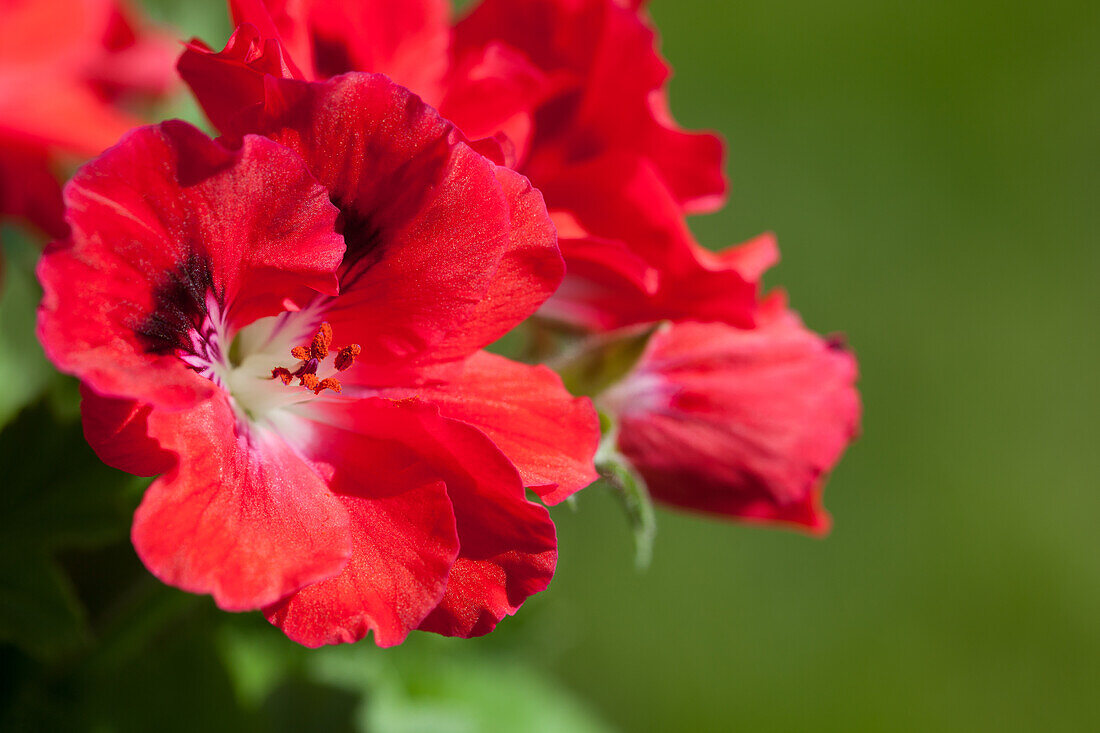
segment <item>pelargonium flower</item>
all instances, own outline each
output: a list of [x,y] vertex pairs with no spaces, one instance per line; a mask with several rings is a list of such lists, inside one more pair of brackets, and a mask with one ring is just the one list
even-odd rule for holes
[[174,42],[166,35],[149,28],[121,0],[9,0],[0,5],[0,216],[14,216],[28,221],[54,237],[66,234],[56,168],[61,157],[85,158],[96,155],[139,121],[123,107],[134,94],[149,95],[165,93],[173,77]]
[[[785,294],[778,292],[765,297],[758,307],[756,328],[745,330],[714,322],[666,323],[656,331],[631,373],[599,398],[600,407],[613,415],[619,427],[615,442],[619,451],[641,475],[654,499],[671,505],[749,521],[792,524],[821,535],[832,523],[821,502],[824,480],[858,430],[861,403],[854,385],[857,375],[856,360],[839,338],[822,338],[805,328],[797,315],[787,307]],[[778,256],[772,238],[765,236],[727,252],[726,258],[753,280]]]
[[565,284],[542,314],[598,331],[668,318],[704,317],[743,326],[751,325],[757,286],[698,245],[682,220],[685,214],[713,210],[723,201],[722,144],[715,135],[684,132],[671,120],[667,97],[668,66],[655,50],[655,40],[642,2],[621,0],[486,0],[451,27],[447,0],[412,0],[398,4],[373,0],[303,0],[229,0],[238,32],[218,55],[196,41],[182,59],[179,68],[213,122],[225,133],[238,134],[251,128],[251,113],[265,105],[263,76],[321,79],[352,70],[385,72],[435,106],[471,139],[495,137],[503,143],[508,164],[541,188],[559,229],[561,246],[569,270]]
[[178,122],[138,130],[77,173],[65,191],[72,237],[48,248],[38,271],[45,290],[39,336],[54,363],[83,380],[85,436],[106,462],[137,474],[164,474],[150,486],[135,517],[132,538],[141,560],[158,578],[186,590],[209,594],[226,610],[261,609],[294,640],[310,646],[361,639],[369,630],[382,647],[400,643],[413,628],[466,637],[485,633],[551,580],[557,556],[554,529],[545,508],[525,498],[525,483],[553,503],[591,482],[598,427],[590,403],[572,398],[548,370],[517,364],[479,350],[535,310],[562,278],[562,263],[541,197],[525,179],[474,152],[439,115],[383,76],[358,74],[319,84],[284,82],[282,116],[267,137],[245,134],[230,147]]

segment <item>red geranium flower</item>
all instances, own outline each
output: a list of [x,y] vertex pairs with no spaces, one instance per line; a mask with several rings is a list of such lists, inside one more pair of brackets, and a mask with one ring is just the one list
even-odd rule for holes
[[[760,303],[755,329],[743,330],[720,323],[687,322],[663,325],[653,336],[633,372],[599,398],[601,407],[614,415],[618,423],[617,448],[639,472],[656,500],[680,507],[752,521],[790,523],[819,534],[827,532],[832,522],[820,503],[824,480],[858,430],[861,403],[854,385],[857,375],[856,361],[839,338],[821,338],[806,329],[780,293],[773,293]],[[777,251],[770,235],[727,252],[724,258],[754,280],[776,259]]]
[[715,135],[684,132],[673,123],[667,104],[668,67],[655,50],[654,35],[641,2],[620,0],[485,0],[467,17],[450,27],[447,0],[412,0],[400,3],[359,0],[314,1],[229,0],[239,31],[223,52],[215,55],[196,42],[181,61],[180,70],[214,123],[226,132],[248,131],[247,114],[264,104],[263,74],[316,80],[353,70],[384,72],[423,97],[472,139],[495,137],[503,143],[507,162],[542,190],[559,227],[561,248],[569,269],[566,283],[542,313],[598,331],[666,318],[699,317],[750,326],[756,287],[696,243],[683,221],[684,214],[713,210],[723,201],[722,144]]
[[98,154],[138,121],[118,104],[135,94],[159,94],[165,92],[174,76],[172,66],[176,44],[167,36],[145,28],[119,0],[7,0],[0,4],[0,216],[18,216],[53,236],[65,235],[60,187],[55,170],[61,157],[85,158]]
[[557,556],[554,528],[545,509],[524,498],[525,482],[552,503],[591,482],[598,427],[590,403],[571,398],[548,370],[518,364],[478,351],[534,311],[562,278],[562,263],[541,197],[522,177],[476,154],[433,110],[382,76],[350,75],[325,83],[282,82],[280,114],[268,118],[270,138],[246,134],[230,149],[179,122],[139,130],[78,173],[66,191],[71,238],[49,248],[38,271],[45,290],[39,334],[54,363],[84,380],[86,437],[108,463],[145,475],[167,472],[150,487],[135,518],[132,540],[153,574],[186,590],[210,593],[223,609],[261,608],[293,639],[309,646],[355,640],[373,629],[378,645],[398,644],[415,628],[462,636],[484,634],[550,581]]

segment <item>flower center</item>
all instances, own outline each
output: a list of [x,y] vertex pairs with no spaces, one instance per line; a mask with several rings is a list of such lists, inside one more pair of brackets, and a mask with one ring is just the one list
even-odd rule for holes
[[[278,366],[271,370],[271,379],[280,379],[284,385],[289,386],[294,379],[298,379],[299,386],[312,390],[316,395],[327,389],[338,393],[342,392],[342,384],[334,377],[319,378],[318,371],[329,354],[332,346],[333,332],[331,325],[327,322],[322,322],[310,345],[293,347],[290,351],[291,356],[299,361],[293,372],[290,368]],[[333,361],[333,367],[338,372],[346,371],[354,364],[354,360],[361,352],[361,347],[357,344],[352,344],[339,349]]]
[[200,322],[198,317],[175,349],[177,356],[195,371],[212,381],[228,393],[242,417],[253,423],[263,423],[274,428],[289,418],[295,407],[316,399],[325,392],[342,393],[343,387],[336,375],[351,368],[362,351],[358,343],[335,347],[332,325],[322,320],[329,299],[319,298],[305,308],[257,320],[233,334],[217,298],[208,293]]

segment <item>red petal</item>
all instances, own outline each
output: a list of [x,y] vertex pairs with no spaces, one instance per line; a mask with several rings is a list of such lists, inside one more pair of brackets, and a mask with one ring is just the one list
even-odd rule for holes
[[468,54],[461,61],[462,66],[452,71],[453,79],[439,108],[444,117],[455,122],[466,135],[473,139],[491,137],[501,132],[513,143],[517,160],[525,161],[534,129],[534,111],[540,103],[557,91],[558,81],[529,62],[524,55],[512,47],[493,42]]
[[[543,188],[548,200],[576,215],[578,223],[591,237],[620,243],[656,273],[656,286],[648,293],[639,293],[637,287],[627,287],[611,256],[591,257],[592,247],[587,248],[579,261],[576,276],[568,273],[565,283],[548,306],[554,315],[580,314],[586,325],[613,328],[661,320],[684,320],[719,321],[743,327],[752,326],[757,294],[757,282],[746,277],[735,262],[727,262],[696,244],[679,208],[651,166],[621,155],[603,157],[573,168],[569,178],[557,179]],[[615,197],[605,196],[605,191],[616,191]],[[567,259],[567,271],[574,264]]]
[[533,169],[525,171],[540,188],[575,163],[613,151],[626,152],[654,166],[680,208],[695,212],[713,210],[721,204],[726,186],[722,170],[722,143],[713,135],[682,132],[668,113],[664,88],[669,74],[667,65],[658,53],[648,17],[637,4],[599,0],[486,0],[456,26],[454,48],[459,73],[489,45],[508,45],[544,73],[561,75],[567,72],[573,77],[573,90],[539,111],[536,121],[536,139],[531,151]]
[[184,123],[172,122],[133,131],[117,146],[79,171],[66,189],[72,238],[49,247],[38,268],[45,292],[39,318],[39,335],[50,358],[63,370],[77,374],[101,394],[139,398],[149,403],[183,408],[211,392],[211,383],[186,367],[174,354],[175,340],[185,339],[190,317],[201,317],[206,289],[218,293],[232,323],[241,326],[261,316],[282,312],[287,299],[307,300],[318,291],[335,293],[335,270],[343,255],[343,241],[334,231],[336,213],[323,190],[291,152],[264,138],[249,137],[240,151],[230,152]]
[[160,443],[148,435],[148,418],[152,410],[151,406],[130,400],[111,399],[98,394],[81,383],[81,413],[85,438],[101,460],[105,463],[126,472],[141,476],[154,476],[167,472],[175,465],[176,455],[161,448]]
[[305,586],[338,575],[352,553],[347,510],[310,468],[278,438],[244,429],[224,396],[220,394],[190,410],[179,412],[153,411],[147,415],[148,436],[179,456],[176,467],[151,485],[135,515],[132,538],[137,553],[150,571],[164,582],[194,593],[210,593],[219,606],[227,610],[246,610],[264,607]]
[[[553,574],[557,556],[555,530],[546,509],[527,500],[517,471],[485,435],[471,426],[439,416],[437,408],[412,401],[394,403],[376,398],[321,406],[315,414],[326,421],[318,424],[319,445],[340,445],[333,424],[379,440],[397,440],[418,453],[436,475],[444,481],[454,510],[460,547],[459,556],[451,570],[443,600],[419,627],[442,634],[467,637],[489,633],[504,616],[515,613],[527,597],[546,588]],[[328,460],[338,463],[338,451]]]
[[495,171],[509,208],[510,225],[509,242],[495,270],[487,292],[457,331],[452,331],[433,356],[440,359],[465,356],[498,339],[535,312],[558,288],[564,276],[565,266],[559,250],[555,227],[547,213],[542,195],[526,178],[504,167],[496,167]]
[[462,373],[457,377],[404,390],[388,390],[387,397],[415,396],[439,406],[441,414],[473,426],[485,433],[519,470],[525,484],[536,491],[547,504],[556,504],[597,479],[593,461],[600,438],[599,420],[588,398],[574,398],[566,391],[557,375],[543,366],[526,366],[486,352],[479,352],[464,362]]
[[61,187],[53,172],[49,156],[45,150],[21,144],[9,145],[0,145],[0,216],[20,217],[33,224],[52,237],[65,237],[69,229],[64,221]]
[[820,506],[821,482],[858,430],[860,404],[854,385],[857,369],[853,355],[805,329],[780,298],[770,297],[761,307],[761,325],[747,332],[718,324],[681,323],[656,334],[633,377],[625,384],[619,447],[643,475],[656,499],[679,506],[752,520],[793,522],[821,532],[828,528],[828,516]]
[[363,345],[363,361],[411,363],[463,357],[500,336],[536,309],[560,281],[562,267],[550,223],[539,195],[523,178],[499,168],[459,141],[451,125],[403,88],[378,75],[349,74],[327,83],[275,82],[287,105],[282,115],[271,115],[265,134],[299,151],[341,209],[348,252],[341,277],[341,294],[329,316],[340,337]]
[[[86,156],[95,155],[111,144],[139,120],[109,103],[106,92],[113,94],[140,90],[140,80],[112,76],[111,71],[129,52],[112,44],[112,32],[121,13],[115,0],[27,0],[4,3],[0,13],[0,66],[5,72],[0,78],[0,135],[10,140]],[[159,62],[145,64],[150,74],[155,70],[164,80],[171,67],[166,57]],[[144,32],[132,38],[131,48],[138,48],[149,40]]]
[[300,74],[279,43],[273,40],[265,40],[253,25],[243,25],[233,34],[223,51],[214,53],[199,41],[192,41],[178,60],[179,74],[189,86],[208,117],[218,129],[228,134],[239,136],[241,130],[256,129],[265,106],[265,75],[273,75],[279,78],[298,78]]
[[339,454],[330,486],[349,511],[353,552],[351,559],[340,576],[309,586],[264,611],[271,622],[281,627],[290,638],[309,647],[358,641],[373,629],[377,645],[387,647],[401,643],[442,600],[451,567],[457,557],[459,544],[454,515],[445,485],[417,455],[400,444],[343,433],[327,437],[339,442]]
[[294,3],[283,0],[231,0],[230,5],[235,23],[250,23],[258,27],[265,38],[274,38],[284,43],[309,79],[322,79],[351,71],[382,73],[434,103],[441,97],[440,87],[447,68],[450,33],[448,18],[450,9],[447,0],[327,0],[323,2],[304,0]]

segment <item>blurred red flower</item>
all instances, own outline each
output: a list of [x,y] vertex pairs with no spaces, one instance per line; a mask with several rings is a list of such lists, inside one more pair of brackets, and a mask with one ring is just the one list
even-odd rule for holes
[[141,129],[79,171],[65,191],[72,237],[48,248],[38,271],[46,293],[40,313],[40,338],[56,366],[83,379],[85,434],[106,462],[138,474],[165,473],[148,490],[133,524],[133,544],[148,568],[167,583],[212,596],[223,609],[262,608],[292,639],[309,646],[358,640],[371,630],[382,647],[399,643],[415,628],[461,636],[485,634],[551,580],[558,551],[547,510],[525,498],[525,483],[552,504],[592,481],[599,428],[590,402],[570,397],[554,374],[479,351],[534,311],[559,284],[563,267],[541,196],[525,179],[474,152],[433,109],[380,75],[353,74],[325,83],[281,81],[271,97],[281,104],[264,117],[268,137],[245,135],[228,147],[179,122]]
[[29,222],[54,237],[66,234],[58,173],[61,162],[91,157],[106,149],[139,120],[124,108],[136,96],[164,94],[175,77],[172,64],[178,45],[167,35],[152,29],[120,0],[3,0],[0,4],[0,217],[13,216]]
[[[859,429],[860,399],[854,385],[857,377],[856,359],[838,338],[822,338],[805,328],[797,315],[787,307],[785,294],[776,292],[763,299],[756,314],[757,326],[747,331],[719,323],[686,322],[663,325],[654,335],[632,373],[599,398],[599,405],[618,421],[617,448],[643,478],[654,499],[679,507],[751,521],[790,523],[820,535],[828,531],[832,521],[820,502],[825,478]],[[755,279],[778,258],[774,242],[768,235],[726,252],[725,261],[742,270],[747,278]]]

